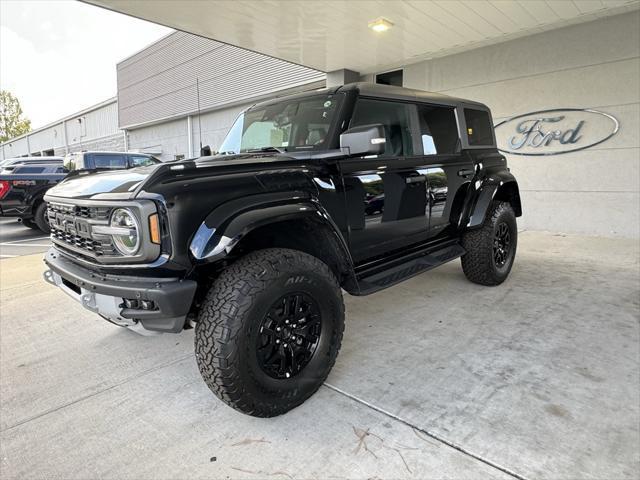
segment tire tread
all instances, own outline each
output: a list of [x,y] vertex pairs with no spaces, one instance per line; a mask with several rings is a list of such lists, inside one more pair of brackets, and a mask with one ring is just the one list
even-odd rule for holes
[[195,343],[196,358],[201,373],[206,383],[213,393],[230,406],[245,413],[260,417],[271,417],[282,414],[299,405],[316,392],[333,366],[343,337],[344,324],[341,320],[338,333],[332,337],[331,350],[337,353],[329,358],[330,363],[325,375],[312,391],[301,397],[290,394],[282,396],[275,402],[258,402],[246,391],[239,367],[239,355],[243,354],[239,343],[240,337],[245,328],[244,322],[255,298],[273,280],[289,270],[307,269],[323,276],[330,282],[336,295],[340,298],[340,313],[344,316],[344,305],[339,284],[327,265],[315,257],[295,250],[273,248],[251,252],[226,268],[214,282],[203,303],[196,328]]
[[515,220],[515,215],[511,206],[508,202],[494,201],[487,215],[482,227],[465,232],[462,239],[462,245],[466,252],[461,258],[462,267],[465,275],[469,280],[475,283],[487,286],[493,286],[501,284],[506,277],[502,278],[497,275],[494,267],[492,258],[493,252],[492,248],[493,244],[494,226],[502,215],[511,215]]

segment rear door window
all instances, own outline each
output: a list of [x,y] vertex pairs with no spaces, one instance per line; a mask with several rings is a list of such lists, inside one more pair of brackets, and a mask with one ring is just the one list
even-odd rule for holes
[[18,174],[36,174],[43,173],[46,167],[42,166],[20,166],[15,169],[15,173]]
[[408,104],[380,100],[361,98],[357,102],[350,124],[350,128],[367,125],[376,124],[382,124],[384,128],[386,141],[384,154],[378,156],[382,157],[395,157],[410,156],[414,154],[410,126],[411,110],[415,106]]
[[131,155],[130,158],[130,164],[131,168],[151,165],[155,163],[153,159],[151,157],[139,155]]
[[464,113],[467,131],[468,144],[471,146],[494,146],[493,135],[493,129],[488,111],[484,110],[470,109],[465,108]]
[[122,154],[92,154],[91,157],[93,161],[93,168],[121,169],[127,168],[126,156]]
[[443,154],[453,154],[458,152],[459,148],[459,136],[454,108],[449,107],[426,105],[418,105],[419,134],[424,155]]

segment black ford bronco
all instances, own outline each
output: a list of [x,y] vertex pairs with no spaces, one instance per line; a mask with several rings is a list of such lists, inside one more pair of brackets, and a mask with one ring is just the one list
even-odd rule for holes
[[332,368],[341,344],[344,325],[343,290],[353,295],[368,295],[461,256],[463,273],[474,283],[497,286],[507,278],[515,258],[517,235],[516,217],[522,215],[518,186],[496,146],[489,108],[479,103],[409,89],[360,83],[269,100],[247,109],[235,121],[217,155],[123,171],[100,172],[66,179],[46,193],[53,246],[47,253],[45,279],[109,322],[144,332],[177,332],[195,325],[195,350],[198,366],[207,385],[222,401],[247,414],[266,417],[281,414],[301,404],[319,388]]

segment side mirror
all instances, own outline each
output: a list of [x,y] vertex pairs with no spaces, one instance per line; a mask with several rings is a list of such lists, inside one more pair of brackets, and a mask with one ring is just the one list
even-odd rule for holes
[[351,156],[368,155],[376,155],[383,154],[385,150],[386,140],[384,128],[382,124],[374,124],[351,128],[344,132],[340,137],[340,148],[346,151],[347,155]]

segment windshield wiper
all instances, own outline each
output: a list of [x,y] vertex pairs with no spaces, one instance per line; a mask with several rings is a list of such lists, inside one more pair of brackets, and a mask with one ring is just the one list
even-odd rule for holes
[[273,152],[284,153],[287,151],[274,146],[266,146],[264,147],[257,148],[251,149],[247,149],[246,152],[249,153]]

